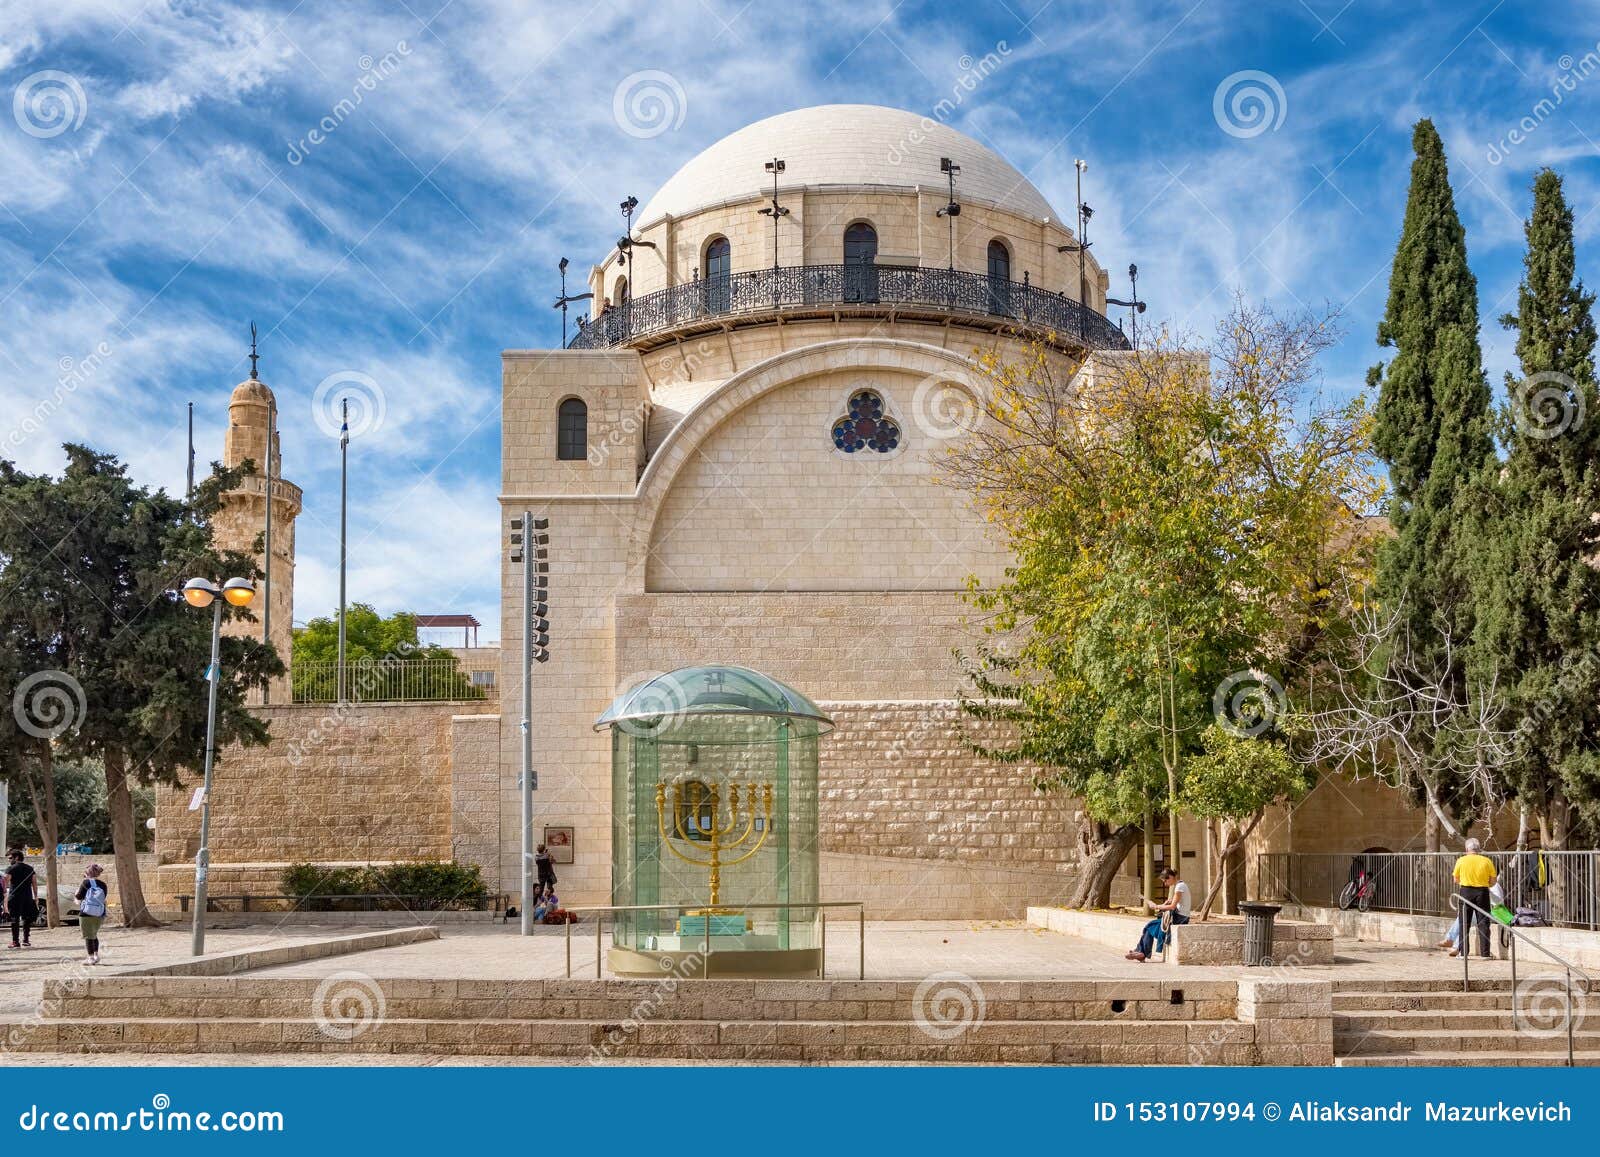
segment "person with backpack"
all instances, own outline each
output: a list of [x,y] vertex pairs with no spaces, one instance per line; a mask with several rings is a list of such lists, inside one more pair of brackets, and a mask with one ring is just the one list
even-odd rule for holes
[[79,924],[86,948],[86,964],[97,966],[100,962],[100,948],[99,933],[107,912],[108,887],[102,879],[103,869],[96,863],[91,863],[86,870],[85,877],[76,894],[76,898],[79,903]]
[[537,882],[540,887],[552,890],[557,883],[557,879],[553,866],[553,860],[545,844],[537,845],[535,860],[537,875]]

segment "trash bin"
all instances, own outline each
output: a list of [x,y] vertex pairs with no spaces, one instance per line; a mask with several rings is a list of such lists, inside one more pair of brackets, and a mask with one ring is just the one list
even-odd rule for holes
[[1253,902],[1241,902],[1239,908],[1245,918],[1244,941],[1244,965],[1254,967],[1271,965],[1275,916],[1281,909],[1281,905]]

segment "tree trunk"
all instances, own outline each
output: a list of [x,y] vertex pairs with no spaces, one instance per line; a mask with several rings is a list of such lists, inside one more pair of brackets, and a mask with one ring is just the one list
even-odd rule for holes
[[1260,823],[1265,813],[1265,808],[1257,811],[1247,824],[1233,830],[1233,834],[1229,836],[1227,825],[1223,825],[1221,837],[1218,841],[1220,849],[1216,854],[1209,875],[1205,897],[1195,916],[1196,922],[1203,922],[1208,919],[1213,904],[1222,889],[1229,859],[1246,841]]
[[148,909],[143,893],[137,857],[137,833],[133,799],[125,769],[125,755],[119,748],[108,747],[103,754],[103,767],[107,790],[107,800],[111,821],[116,874],[117,901],[124,927],[157,927],[161,924]]
[[57,898],[59,872],[57,854],[59,831],[55,794],[53,752],[48,741],[41,741],[39,748],[39,775],[27,774],[28,785],[35,815],[38,819],[45,864],[45,907],[47,927],[59,927],[62,919]]
[[1080,875],[1068,902],[1070,908],[1104,908],[1109,906],[1111,889],[1116,875],[1126,857],[1140,838],[1141,830],[1138,825],[1124,825],[1106,835],[1100,834],[1101,825],[1086,820],[1089,829],[1081,833],[1081,842],[1088,858],[1080,867]]
[[1431,806],[1426,806],[1424,810],[1425,826],[1425,850],[1430,853],[1436,853],[1440,851],[1440,827],[1438,818]]

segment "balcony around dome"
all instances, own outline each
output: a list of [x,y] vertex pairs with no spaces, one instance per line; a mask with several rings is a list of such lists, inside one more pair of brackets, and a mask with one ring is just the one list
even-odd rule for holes
[[697,333],[808,317],[859,316],[945,321],[993,331],[1015,328],[1052,337],[1057,344],[1087,351],[1128,349],[1130,344],[1120,327],[1095,310],[1061,294],[964,270],[882,265],[809,265],[758,269],[683,284],[641,296],[607,310],[580,326],[568,349],[600,349],[626,345],[644,352]]

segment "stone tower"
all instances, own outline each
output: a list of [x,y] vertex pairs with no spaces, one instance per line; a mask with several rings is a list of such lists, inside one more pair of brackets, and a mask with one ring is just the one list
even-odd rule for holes
[[[229,405],[229,421],[222,462],[229,467],[250,466],[239,487],[224,494],[215,522],[218,547],[256,556],[258,565],[265,569],[265,558],[256,549],[257,538],[266,532],[267,452],[270,439],[273,480],[272,561],[270,590],[263,582],[251,607],[254,620],[229,622],[224,629],[233,634],[261,634],[266,606],[270,599],[271,640],[286,666],[290,661],[293,623],[294,523],[302,508],[302,489],[282,479],[275,399],[271,389],[257,378],[253,367],[251,377],[234,388]],[[272,682],[268,693],[272,703],[290,702],[290,685],[287,677]]]

